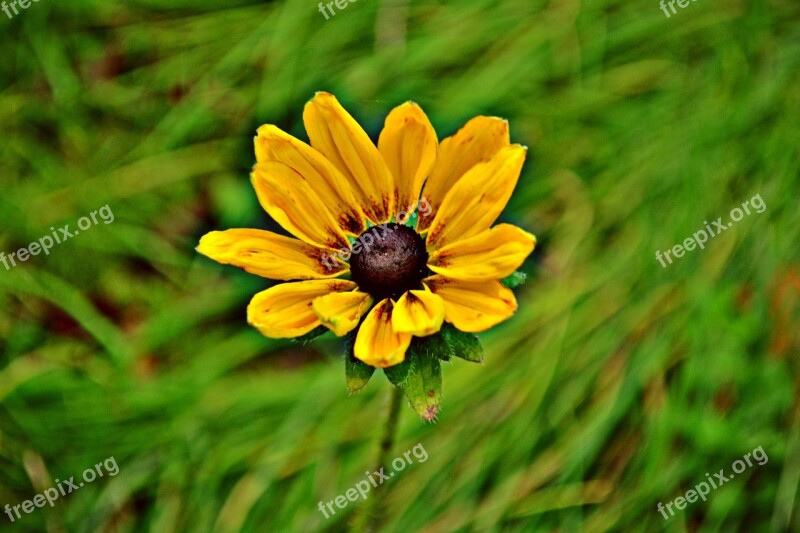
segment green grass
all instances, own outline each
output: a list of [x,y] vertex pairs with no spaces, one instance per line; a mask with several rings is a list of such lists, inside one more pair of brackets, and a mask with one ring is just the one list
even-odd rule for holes
[[[410,98],[422,105],[442,139],[477,113],[509,118],[512,140],[531,147],[522,178],[504,218],[537,234],[539,245],[524,269],[529,280],[519,291],[520,310],[514,318],[482,336],[487,353],[484,367],[459,360],[445,366],[443,407],[436,424],[425,424],[405,405],[401,411],[397,455],[421,442],[430,457],[388,481],[384,531],[798,531],[797,489],[800,476],[800,410],[797,379],[800,350],[800,156],[800,8],[790,0],[697,1],[667,20],[655,2],[506,0],[408,1],[360,0],[326,22],[313,1],[39,1],[10,21],[0,14],[0,192],[0,250],[9,253],[107,203],[117,217],[9,271],[0,266],[0,505],[19,503],[113,455],[121,469],[117,477],[99,479],[55,504],[0,527],[12,531],[343,531],[363,505],[353,504],[326,521],[316,507],[356,484],[369,468],[389,388],[379,371],[363,392],[348,398],[338,340],[326,337],[308,347],[264,338],[245,324],[246,302],[269,282],[202,258],[193,251],[202,233],[233,227],[276,227],[259,208],[248,179],[255,127],[271,122],[303,138],[301,107],[318,90],[333,91],[375,139],[390,108]],[[753,467],[665,523],[656,509],[760,445],[770,462]],[[654,257],[759,193],[768,206],[664,269]]]

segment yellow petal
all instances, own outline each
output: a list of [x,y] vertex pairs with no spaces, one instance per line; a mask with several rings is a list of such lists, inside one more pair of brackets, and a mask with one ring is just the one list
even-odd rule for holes
[[444,321],[444,300],[428,290],[423,291],[408,291],[396,302],[392,316],[392,326],[394,330],[404,333],[410,333],[419,337],[424,337],[428,335],[432,335],[441,329]]
[[251,179],[260,203],[267,213],[285,229],[305,242],[321,247],[326,247],[334,249],[349,248],[349,242],[334,217],[307,181],[299,174],[283,163],[269,161],[256,164],[251,175]]
[[392,316],[392,327],[396,332],[409,333],[416,336],[427,336],[440,331],[445,315],[445,308],[442,298],[426,290],[412,290],[404,293],[395,305]]
[[457,182],[444,199],[429,229],[427,244],[433,252],[449,244],[475,235],[489,228],[495,221],[504,208],[510,197],[517,182],[528,149],[519,145],[513,145],[500,150],[492,160],[475,166]]
[[354,194],[351,186],[341,173],[319,152],[307,144],[284,132],[273,125],[263,125],[258,130],[258,134],[254,140],[257,162],[275,161],[283,163],[303,177],[335,217],[343,231],[357,236],[361,234],[365,228],[364,215]]
[[312,146],[324,155],[346,178],[361,204],[362,210],[373,223],[382,223],[388,221],[393,214],[395,201],[393,180],[390,172],[379,152],[364,130],[340,104],[333,95],[320,91],[305,107],[303,117],[305,126]]
[[452,279],[471,281],[499,280],[513,273],[533,250],[536,242],[535,236],[515,226],[507,224],[501,224],[466,239],[459,240],[433,253],[429,259],[428,265],[431,270]]
[[309,332],[321,324],[320,320],[313,310],[312,303],[315,299],[332,292],[350,291],[356,288],[356,283],[344,280],[312,280],[296,282],[285,283],[272,287],[255,295],[247,308],[248,323],[258,329],[263,335],[273,338],[288,338],[300,336]]
[[[437,141],[436,134],[426,115],[416,103],[407,102],[392,110],[386,118],[385,125],[379,137],[378,148],[394,178],[397,215],[402,211],[409,215],[416,210],[422,186],[436,159]],[[406,217],[399,222],[405,222]]]
[[454,135],[443,140],[439,146],[435,165],[424,187],[422,195],[432,207],[429,217],[420,213],[419,228],[420,232],[428,228],[448,192],[465,173],[479,163],[491,160],[499,150],[510,144],[508,122],[502,118],[479,116],[470,120]]
[[460,330],[467,332],[479,332],[484,331],[511,317],[517,309],[517,303],[512,291],[503,286],[499,281],[471,282],[452,280],[437,275],[425,279],[424,282],[429,285],[432,292],[442,297],[445,305],[445,320]]
[[257,229],[231,229],[226,231],[213,231],[203,236],[197,248],[198,252],[220,263],[236,266],[250,273],[275,280],[322,279],[336,277],[348,271],[347,267],[334,259],[325,251],[296,239]]
[[313,302],[313,309],[323,325],[327,327],[337,336],[342,336],[354,329],[362,316],[369,308],[373,301],[369,294],[357,291],[332,293],[316,298]]
[[354,347],[354,354],[356,358],[371,366],[384,368],[398,364],[404,360],[406,351],[411,343],[412,335],[408,333],[400,333],[393,330],[392,323],[393,304],[390,299],[384,299],[373,308],[359,328]]

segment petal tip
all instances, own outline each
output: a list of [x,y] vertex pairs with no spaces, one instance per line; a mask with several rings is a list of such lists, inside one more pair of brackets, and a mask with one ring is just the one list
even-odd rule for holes
[[260,126],[256,129],[256,139],[263,137],[266,137],[269,132],[274,132],[276,131],[282,133],[284,132],[276,125],[267,123]]
[[210,241],[215,238],[215,236],[221,232],[216,231],[212,231],[207,233],[200,238],[200,240],[195,248],[195,251],[205,256],[208,256],[209,249],[211,246]]
[[331,100],[336,101],[337,99],[333,94],[326,91],[316,91],[313,98],[309,100],[308,104],[313,104],[316,102],[325,101],[329,101]]

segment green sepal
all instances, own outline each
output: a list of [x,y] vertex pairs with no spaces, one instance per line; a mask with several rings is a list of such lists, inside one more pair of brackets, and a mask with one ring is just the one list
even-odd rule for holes
[[375,370],[375,368],[366,364],[354,356],[354,347],[356,338],[357,330],[348,334],[345,338],[345,352],[344,359],[345,365],[346,383],[349,394],[353,394],[364,388],[368,383]]
[[526,279],[526,274],[520,271],[516,271],[510,275],[500,281],[506,288],[513,289],[525,283]]
[[392,366],[383,369],[384,373],[389,381],[396,386],[401,386],[413,371],[413,365],[412,358],[408,356],[402,363]]
[[446,323],[442,327],[441,332],[449,352],[453,356],[458,357],[471,362],[484,363],[484,348],[479,338],[475,334],[463,332],[451,325]]
[[404,224],[404,225],[412,228],[416,230],[419,218],[419,214],[417,210],[414,210],[407,218]]
[[364,388],[368,383],[374,372],[375,368],[366,364],[352,356],[352,354],[348,354],[345,359],[346,382],[349,394],[353,394]]
[[297,337],[291,339],[291,341],[305,345],[309,344],[312,341],[318,337],[330,330],[324,326],[320,325],[315,328],[309,332],[301,336]]
[[438,413],[441,405],[442,387],[442,381],[441,364],[438,358],[415,351],[410,353],[410,359],[414,369],[400,386],[408,399],[413,409],[426,421],[433,421]]
[[410,348],[415,352],[437,358],[445,361],[449,361],[452,355],[452,351],[449,346],[444,331],[449,324],[443,324],[442,330],[430,336],[420,338],[416,336],[413,340]]

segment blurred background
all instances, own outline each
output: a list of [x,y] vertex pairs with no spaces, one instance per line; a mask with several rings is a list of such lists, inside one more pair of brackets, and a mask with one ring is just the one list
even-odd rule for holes
[[[116,216],[9,270],[0,265],[0,505],[14,505],[113,456],[120,469],[12,523],[0,513],[0,530],[20,532],[345,531],[363,505],[354,503],[327,520],[317,508],[360,481],[371,462],[390,385],[379,371],[364,391],[348,398],[339,340],[326,336],[309,345],[265,339],[244,321],[248,300],[270,282],[200,257],[193,249],[206,231],[236,227],[275,228],[259,207],[248,180],[255,128],[270,122],[304,139],[302,108],[318,89],[333,92],[376,140],[387,112],[407,99],[420,103],[442,139],[478,113],[509,118],[512,141],[531,147],[522,177],[504,217],[539,237],[515,317],[484,335],[485,366],[455,360],[445,366],[443,409],[434,425],[402,406],[396,454],[422,443],[430,457],[382,485],[387,494],[383,531],[800,531],[797,492],[800,475],[800,275],[798,185],[800,133],[800,5],[793,0],[694,1],[668,18],[656,2],[556,0],[358,0],[325,19],[315,1],[41,0],[11,18],[0,12],[0,251],[9,254],[107,204]],[[674,499],[760,445],[769,458],[665,521],[656,506]],[[665,268],[654,258],[759,193],[767,206]]]

